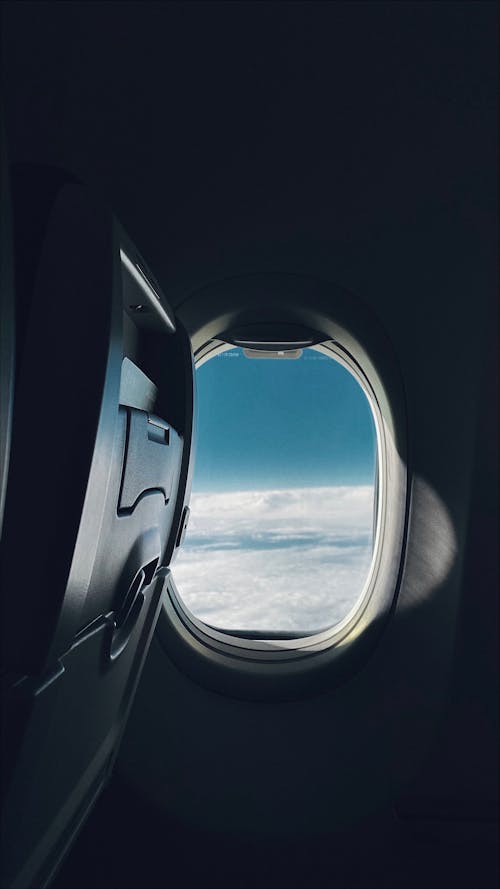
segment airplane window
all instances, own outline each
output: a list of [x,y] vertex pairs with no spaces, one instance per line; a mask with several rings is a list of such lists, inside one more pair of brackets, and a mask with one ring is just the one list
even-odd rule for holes
[[184,545],[174,566],[174,578],[180,600],[195,617],[214,629],[253,637],[301,637],[336,625],[348,615],[361,598],[370,573],[374,543],[376,503],[377,433],[369,398],[352,372],[338,360],[314,347],[268,359],[237,347],[219,353],[197,369],[198,407],[197,450],[189,526]]

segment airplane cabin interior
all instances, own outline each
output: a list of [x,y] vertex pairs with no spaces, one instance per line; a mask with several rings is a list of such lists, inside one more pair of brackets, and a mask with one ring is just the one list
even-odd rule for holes
[[15,2],[2,3],[0,226],[0,405],[1,799],[0,884],[7,889],[316,889],[493,889],[498,886],[498,451],[497,5],[491,2],[236,0]]

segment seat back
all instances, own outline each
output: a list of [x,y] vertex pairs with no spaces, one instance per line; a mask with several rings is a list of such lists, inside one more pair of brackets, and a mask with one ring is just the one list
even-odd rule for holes
[[11,450],[1,548],[3,707],[7,729],[4,750],[7,770],[3,806],[3,882],[5,886],[45,885],[71,842],[109,774],[156,621],[168,575],[168,567],[182,531],[189,492],[194,388],[190,339],[176,321],[156,281],[114,217],[88,189],[55,171],[20,169],[13,181],[14,261],[17,310],[16,371]]

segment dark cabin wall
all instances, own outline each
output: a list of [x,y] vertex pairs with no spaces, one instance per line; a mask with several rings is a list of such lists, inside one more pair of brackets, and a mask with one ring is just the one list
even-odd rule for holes
[[84,4],[6,3],[4,14],[4,59],[8,133],[12,159],[59,163],[97,186],[112,205],[189,325],[191,296],[209,282],[265,271],[311,274],[344,287],[371,307],[389,336],[401,370],[407,402],[411,467],[415,483],[405,575],[396,612],[373,657],[355,677],[330,693],[293,703],[259,704],[227,699],[192,683],[170,663],[158,641],[153,645],[124,742],[119,768],[125,779],[176,817],[203,827],[268,832],[320,831],[355,820],[407,793],[481,813],[496,791],[495,565],[495,419],[492,411],[496,282],[495,203],[495,6],[489,3],[322,4]]

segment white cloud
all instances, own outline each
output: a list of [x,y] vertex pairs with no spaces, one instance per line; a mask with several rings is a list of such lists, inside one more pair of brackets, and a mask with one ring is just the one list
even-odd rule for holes
[[215,626],[230,629],[308,631],[332,625],[342,619],[356,602],[366,580],[371,560],[373,501],[373,488],[369,486],[346,486],[280,490],[250,491],[193,495],[191,501],[191,520],[185,544],[173,567],[173,574],[180,595],[187,606],[197,617]]

